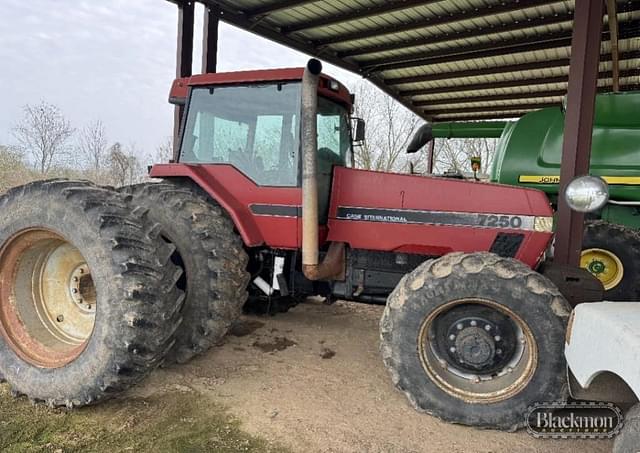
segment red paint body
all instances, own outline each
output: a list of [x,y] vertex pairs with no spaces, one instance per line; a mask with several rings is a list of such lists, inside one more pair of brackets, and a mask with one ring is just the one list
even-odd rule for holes
[[[478,213],[551,217],[552,211],[548,200],[543,192],[525,188],[433,177],[384,173],[336,167],[333,174],[328,223],[320,227],[320,243],[343,242],[355,249],[408,253],[435,256],[457,251],[468,252],[490,250],[499,232],[511,232],[523,234],[524,238],[515,257],[533,268],[538,264],[551,239],[551,233],[528,230],[511,230],[507,228],[452,225],[428,223],[387,223],[380,221],[347,220],[338,218],[338,207],[416,210],[452,213]],[[267,246],[272,248],[296,250],[302,248],[301,219],[297,214],[285,215],[257,215],[251,210],[252,205],[284,206],[290,209],[301,205],[301,187],[273,187],[259,186],[230,164],[155,164],[150,173],[151,177],[166,178],[180,177],[190,179],[226,209],[248,247]],[[190,87],[206,85],[227,85],[302,80],[303,68],[292,68],[195,75],[191,77],[175,80],[171,89],[170,102],[186,104]],[[322,74],[319,81],[318,94],[344,105],[351,111],[352,100],[348,90],[334,79]]]
[[[469,252],[490,250],[498,232],[515,232],[524,234],[525,238],[515,257],[532,268],[536,265],[549,244],[552,233],[509,229],[443,225],[387,223],[336,219],[337,206],[501,214],[552,217],[552,210],[544,193],[532,189],[442,178],[375,172],[337,167],[334,171],[328,226],[321,230],[321,242],[328,241],[344,242],[357,249],[404,252],[425,255],[441,255],[455,251]],[[152,167],[151,176],[164,178],[177,177],[189,178],[205,190],[228,211],[235,223],[246,245],[251,247],[265,245],[273,248],[296,249],[301,248],[301,218],[255,215],[250,210],[251,204],[301,206],[301,188],[267,187],[258,186],[231,165],[215,165],[163,164]]]
[[[275,82],[298,81],[302,79],[304,68],[287,68],[285,69],[274,69],[217,73],[202,74],[196,75],[186,78],[180,78],[175,80],[172,85],[169,97],[170,103],[184,103],[188,96],[189,87],[195,86],[218,85],[237,85],[264,82]],[[350,94],[347,88],[335,79],[322,73],[319,81],[318,94],[346,106],[351,110],[352,102]],[[335,91],[328,88],[330,82],[337,82],[339,89]]]

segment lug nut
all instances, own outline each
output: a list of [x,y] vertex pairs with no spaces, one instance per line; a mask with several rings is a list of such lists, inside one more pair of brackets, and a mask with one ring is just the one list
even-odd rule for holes
[[462,323],[458,323],[456,326],[456,327],[458,330],[462,330],[464,326],[463,325]]
[[451,353],[455,353],[456,352],[456,348],[454,347],[452,347],[449,349]]
[[78,282],[79,281],[78,277],[74,276],[73,279],[74,282]]
[[473,320],[471,322],[470,320],[470,324],[471,326],[475,326],[477,325],[477,321]]
[[480,377],[479,376],[475,376],[472,378],[472,382],[476,384],[480,383],[481,381]]
[[60,315],[58,315],[56,319],[58,323],[59,322],[63,322],[64,321],[64,317],[61,313]]
[[521,344],[525,344],[526,342],[525,338],[522,336],[518,338],[520,339],[519,340]]
[[502,355],[502,350],[500,349],[496,349],[496,354],[500,355],[501,353]]
[[77,292],[78,294],[78,289],[76,288],[72,288],[72,293],[76,294]]
[[450,339],[451,341],[455,340],[456,336],[453,334],[452,333],[449,337],[449,341]]
[[484,327],[484,328],[486,331],[490,331],[491,329],[491,325],[487,324]]
[[513,372],[513,368],[512,367],[508,367],[507,370],[508,373],[512,373]]
[[494,340],[497,342],[498,342],[502,339],[501,338],[499,335],[495,335],[497,336],[494,336]]

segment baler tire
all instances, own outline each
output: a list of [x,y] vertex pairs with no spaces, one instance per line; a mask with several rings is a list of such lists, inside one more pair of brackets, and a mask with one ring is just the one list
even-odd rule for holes
[[615,438],[612,453],[637,453],[640,443],[640,404],[635,404],[624,416],[624,423],[620,432]]
[[[179,310],[185,295],[174,286],[182,271],[169,261],[174,248],[160,239],[158,226],[140,210],[131,211],[120,194],[84,181],[49,180],[35,182],[9,190],[0,201],[0,269],[0,278],[4,283],[0,295],[0,375],[9,383],[13,396],[25,395],[34,402],[45,402],[49,407],[65,406],[69,408],[91,404],[109,398],[139,382],[159,365],[174,341],[174,334],[181,321]],[[35,277],[46,275],[44,265],[32,264],[43,261],[51,272],[69,268],[48,260],[56,254],[79,257],[85,286],[80,293],[84,298],[90,294],[95,314],[91,328],[76,346],[68,347],[45,329],[44,318],[26,318],[36,303],[46,299],[43,280]],[[65,284],[73,278],[68,275],[61,287],[71,295]],[[69,295],[68,306],[75,306]],[[66,352],[60,360],[60,350]],[[44,291],[38,296],[36,288]],[[59,314],[57,321],[64,323]]]
[[[564,353],[565,328],[571,310],[569,304],[551,282],[519,261],[484,252],[470,254],[454,253],[424,263],[403,278],[389,297],[380,324],[380,348],[383,360],[396,387],[403,392],[416,410],[433,415],[447,422],[501,430],[512,431],[524,426],[527,407],[537,402],[564,401],[568,397]],[[517,379],[511,384],[501,384],[499,395],[491,386],[483,393],[474,380],[476,373],[467,371],[469,381],[459,385],[455,359],[451,364],[441,358],[436,359],[437,368],[427,356],[438,357],[431,352],[440,336],[430,329],[437,324],[441,314],[448,314],[459,304],[466,304],[458,310],[452,325],[456,329],[462,328],[456,316],[467,317],[470,307],[482,307],[483,303],[504,311],[503,315],[524,322],[519,338],[525,355],[520,356],[512,374],[496,374],[496,379]],[[487,384],[499,388],[494,381]],[[444,341],[452,339],[445,333]]]
[[637,279],[640,275],[640,232],[633,229],[599,220],[588,223],[585,228],[583,242],[583,252],[590,249],[603,250],[619,259],[623,267],[621,280],[616,285],[605,291],[605,300],[618,301],[635,301],[640,300],[640,286]]
[[176,343],[167,356],[166,363],[184,363],[213,346],[220,343],[240,314],[247,297],[247,288],[250,275],[246,270],[248,259],[241,239],[234,229],[234,224],[223,209],[198,188],[188,183],[179,181],[163,181],[138,184],[121,188],[120,192],[130,196],[129,203],[148,209],[148,216],[162,226],[161,235],[176,247],[174,258],[184,270],[185,278],[179,283],[187,296],[181,313],[184,320],[176,335]]

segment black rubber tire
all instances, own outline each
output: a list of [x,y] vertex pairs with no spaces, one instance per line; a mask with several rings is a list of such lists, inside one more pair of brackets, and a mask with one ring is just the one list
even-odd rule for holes
[[11,190],[0,198],[0,247],[16,233],[33,227],[46,228],[63,236],[81,252],[89,265],[97,290],[96,319],[92,333],[83,352],[71,362],[58,368],[43,368],[21,359],[0,334],[0,373],[10,385],[14,395],[26,394],[32,401],[43,401],[51,407],[60,406],[75,407],[97,402],[121,392],[143,379],[159,364],[173,343],[175,331],[181,322],[179,310],[185,295],[174,287],[182,271],[169,261],[174,248],[159,237],[159,225],[151,222],[141,210],[132,212],[120,194],[83,181],[51,180],[34,182]]
[[129,195],[130,203],[148,209],[149,218],[162,225],[161,234],[176,247],[186,278],[181,282],[186,292],[185,303],[181,312],[184,320],[177,332],[175,345],[167,356],[166,362],[182,363],[207,350],[214,344],[219,344],[234,322],[240,315],[247,296],[247,287],[250,275],[246,270],[248,259],[241,238],[234,230],[234,224],[223,209],[198,188],[186,182],[174,181],[137,184],[119,189],[121,193]]
[[[445,421],[479,427],[511,431],[523,426],[528,406],[536,402],[563,401],[568,397],[564,353],[564,339],[566,323],[570,313],[570,306],[550,281],[518,261],[483,252],[468,254],[454,253],[424,263],[403,278],[389,297],[380,323],[381,351],[384,363],[391,375],[393,382],[406,396],[415,409],[435,416]],[[499,303],[515,313],[529,326],[538,349],[537,367],[526,387],[508,399],[492,403],[468,403],[444,391],[430,379],[421,362],[417,341],[423,320],[434,310],[446,303],[465,298],[481,298]]]
[[613,449],[613,453],[636,453],[640,452],[640,404],[635,404],[624,416],[624,423],[621,431],[615,438]]
[[615,301],[640,301],[640,285],[638,281],[640,274],[640,233],[636,230],[603,221],[593,221],[586,225],[583,240],[583,249],[596,248],[607,250],[616,255],[621,261],[624,267],[623,277],[619,284],[605,292],[604,296],[606,300]]

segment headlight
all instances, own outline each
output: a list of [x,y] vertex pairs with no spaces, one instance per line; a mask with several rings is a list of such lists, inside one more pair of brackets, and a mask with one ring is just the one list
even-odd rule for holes
[[578,176],[567,185],[565,192],[565,199],[570,208],[579,212],[591,212],[596,211],[605,206],[609,198],[608,184],[602,178],[594,176]]
[[534,230],[537,232],[553,232],[553,217],[534,217]]

